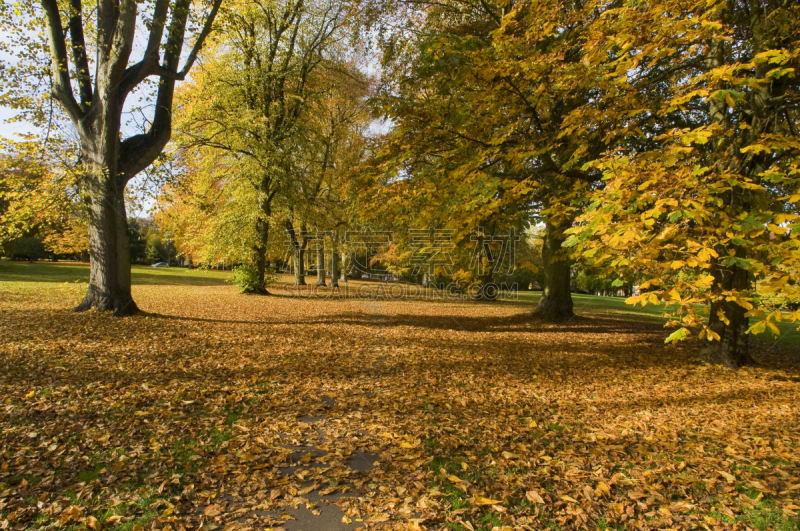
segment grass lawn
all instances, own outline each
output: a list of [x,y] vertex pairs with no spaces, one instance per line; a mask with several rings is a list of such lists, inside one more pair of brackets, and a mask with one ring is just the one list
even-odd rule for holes
[[[341,296],[324,287],[313,295],[291,296],[291,290],[274,285],[274,296],[244,296],[224,282],[229,272],[133,268],[133,295],[143,313],[130,317],[70,312],[85,290],[86,266],[0,262],[0,529],[239,530],[251,529],[320,530],[371,529],[424,530],[639,529],[798,529],[800,487],[800,368],[790,363],[797,350],[792,343],[757,342],[755,350],[763,365],[734,372],[704,363],[695,342],[667,346],[660,313],[632,308],[619,299],[575,296],[578,320],[563,324],[544,323],[529,316],[537,294],[521,293],[519,300],[488,303]],[[351,291],[378,289],[379,283],[350,282]]]
[[[25,262],[0,261],[0,282],[67,283],[88,283],[89,277],[89,265],[69,262],[45,263],[39,262],[32,264]],[[203,286],[224,285],[227,278],[231,275],[230,271],[177,268],[157,268],[134,265],[132,269],[132,282],[136,285],[182,285]]]

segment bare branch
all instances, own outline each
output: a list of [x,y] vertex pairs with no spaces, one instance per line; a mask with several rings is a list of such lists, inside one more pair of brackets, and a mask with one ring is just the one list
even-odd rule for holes
[[206,19],[204,26],[195,43],[187,59],[186,63],[179,73],[179,79],[183,80],[195,62],[198,54],[211,30],[215,19],[223,0],[215,0],[211,11]]

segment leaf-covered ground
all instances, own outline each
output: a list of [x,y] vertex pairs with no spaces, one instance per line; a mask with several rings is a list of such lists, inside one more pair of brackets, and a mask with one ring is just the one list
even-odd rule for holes
[[800,510],[800,373],[790,362],[794,351],[758,353],[768,365],[732,372],[702,363],[695,345],[665,346],[663,326],[652,320],[632,320],[590,310],[569,325],[549,325],[528,317],[530,305],[517,302],[484,303],[346,298],[259,297],[241,295],[221,281],[222,273],[178,276],[176,282],[152,281],[165,276],[141,270],[133,294],[144,314],[128,318],[69,312],[86,286],[60,283],[58,275],[37,283],[20,274],[0,276],[0,529],[270,529],[537,529],[550,528],[797,529]]

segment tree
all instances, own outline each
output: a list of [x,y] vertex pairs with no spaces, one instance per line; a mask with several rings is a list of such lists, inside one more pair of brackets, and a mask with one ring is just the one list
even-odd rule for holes
[[[710,358],[734,369],[752,363],[747,335],[766,331],[779,332],[775,323],[785,318],[771,296],[779,292],[795,300],[800,294],[795,276],[800,258],[799,192],[800,180],[800,139],[798,133],[800,82],[796,73],[800,63],[797,27],[800,5],[770,0],[713,0],[689,7],[672,1],[620,7],[595,28],[585,45],[587,62],[598,71],[595,99],[570,117],[567,131],[581,136],[586,127],[622,128],[625,141],[591,164],[604,172],[605,186],[594,194],[592,205],[581,218],[568,244],[578,249],[582,256],[607,270],[623,269],[648,279],[640,287],[649,291],[628,300],[632,303],[672,305],[673,325],[680,325],[667,341],[689,337],[693,330],[701,340],[708,340]],[[796,310],[790,318],[800,319]]]
[[87,224],[88,219],[82,193],[73,168],[65,163],[71,153],[73,146],[64,140],[51,139],[44,150],[36,137],[20,141],[8,141],[2,146],[6,154],[0,157],[0,244],[22,237],[35,237],[43,244],[45,249],[54,255],[74,255],[88,250]]
[[428,225],[434,213],[455,231],[455,241],[464,242],[480,227],[519,225],[519,218],[534,215],[545,224],[543,269],[544,291],[535,312],[547,320],[569,319],[574,315],[570,291],[570,257],[561,248],[568,229],[584,204],[586,194],[602,176],[595,168],[582,166],[608,147],[602,135],[586,129],[584,137],[566,134],[562,126],[570,113],[592,99],[591,77],[583,59],[586,26],[608,7],[594,3],[549,1],[534,4],[455,0],[428,4],[422,17],[424,29],[400,45],[395,37],[384,43],[389,63],[411,60],[410,66],[389,68],[389,86],[379,101],[381,112],[393,121],[392,141],[386,148],[382,168],[388,171],[394,194],[407,197],[393,203],[406,211],[413,207]]
[[222,31],[193,82],[183,93],[180,120],[181,141],[185,147],[202,147],[226,153],[233,159],[247,160],[229,179],[242,179],[251,187],[257,208],[251,261],[262,281],[255,284],[253,292],[267,293],[263,282],[266,268],[273,200],[283,184],[290,178],[291,155],[297,141],[297,124],[319,87],[314,82],[315,72],[326,64],[329,48],[342,38],[342,31],[353,6],[349,2],[292,0],[256,0],[237,5],[237,10],[225,14]]
[[[325,88],[307,108],[298,124],[298,144],[292,158],[293,177],[283,190],[284,204],[288,206],[285,222],[295,256],[298,284],[302,285],[303,254],[310,239],[307,227],[311,226],[317,237],[311,242],[317,253],[317,285],[325,285],[325,251],[330,250],[331,287],[338,287],[340,258],[340,252],[345,246],[344,233],[355,217],[356,194],[355,178],[368,150],[366,134],[370,121],[366,100],[371,88],[371,80],[359,70],[354,62],[340,61],[332,68],[321,71],[317,83]],[[294,225],[298,219],[302,225],[301,235],[295,234]]]
[[[231,154],[208,148],[197,148],[184,152],[179,151],[172,154],[178,168],[179,177],[162,188],[156,202],[155,223],[164,231],[173,235],[176,248],[190,263],[211,266],[223,263],[249,263],[252,258],[252,249],[257,243],[253,228],[259,215],[255,192],[247,179],[239,178],[247,169],[248,159],[240,159]],[[277,254],[284,251],[272,249]]]
[[[201,28],[183,66],[180,61],[191,13],[197,15],[190,0],[155,0],[143,11],[135,0],[86,4],[78,0],[60,3],[55,0],[41,0],[42,17],[28,4],[29,12],[16,18],[3,16],[3,28],[16,35],[15,20],[36,20],[47,28],[52,96],[61,106],[79,136],[81,168],[80,181],[88,207],[91,262],[89,288],[77,310],[113,310],[116,315],[126,315],[138,311],[131,295],[130,256],[125,209],[124,190],[131,178],[151,164],[164,148],[171,135],[172,105],[175,82],[186,77],[211,29],[222,0],[213,0],[208,13],[199,24]],[[132,92],[151,76],[158,78],[153,118],[146,132],[121,139],[122,112],[126,101]],[[150,30],[141,60],[131,62],[137,24]],[[27,94],[16,94],[13,104],[17,107],[23,106]],[[37,53],[29,50],[17,50],[20,55]],[[31,73],[13,69],[21,77]],[[91,14],[96,14],[96,21],[88,21]]]

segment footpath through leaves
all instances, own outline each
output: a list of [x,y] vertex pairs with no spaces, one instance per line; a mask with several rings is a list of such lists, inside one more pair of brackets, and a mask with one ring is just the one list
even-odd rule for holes
[[307,529],[466,529],[621,528],[797,529],[800,492],[799,378],[796,368],[761,367],[733,372],[702,363],[693,345],[664,346],[661,325],[589,315],[564,325],[547,325],[528,316],[530,304],[244,296],[228,285],[134,286],[134,298],[146,314],[125,318],[69,312],[83,287],[50,283],[0,282],[0,529]]

